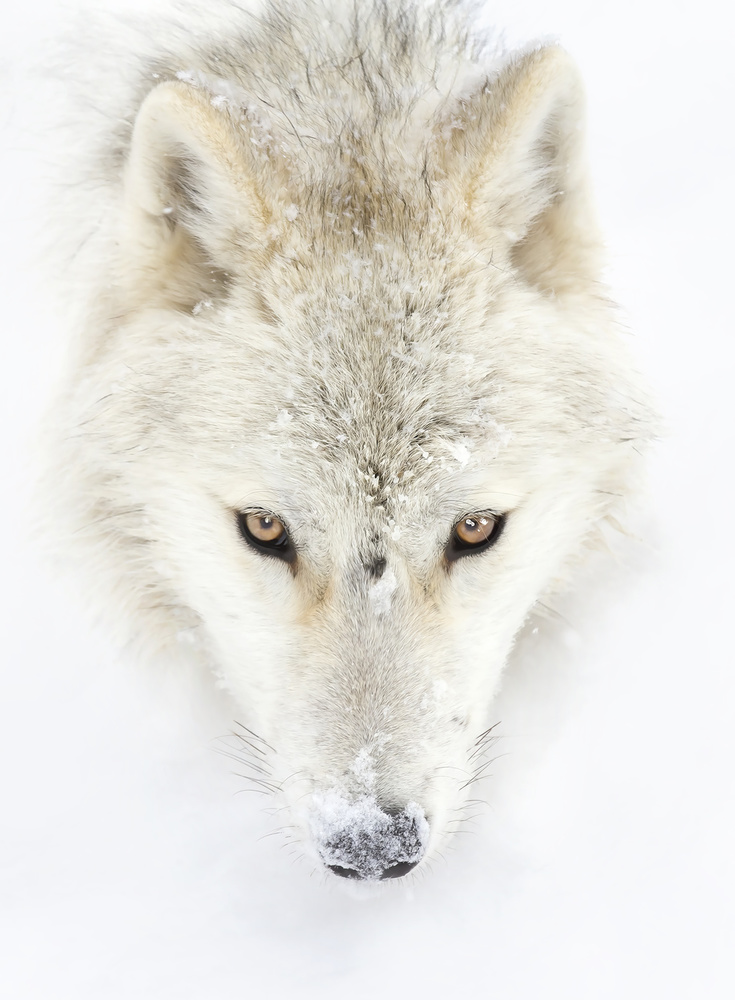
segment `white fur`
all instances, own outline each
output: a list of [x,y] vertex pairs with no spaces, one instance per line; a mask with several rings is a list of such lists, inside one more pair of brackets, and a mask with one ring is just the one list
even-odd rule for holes
[[[99,122],[89,110],[78,140],[86,161],[65,222],[82,237],[73,280],[83,317],[74,371],[55,421],[60,430],[52,480],[57,509],[69,513],[75,545],[87,554],[96,588],[154,652],[184,639],[201,652],[241,705],[247,722],[268,742],[269,780],[289,805],[299,837],[307,844],[334,819],[318,803],[339,803],[345,813],[410,807],[429,821],[428,853],[436,851],[465,795],[472,750],[514,639],[538,599],[553,587],[628,491],[653,424],[600,278],[599,241],[586,189],[580,82],[565,53],[552,46],[506,57],[474,38],[455,3],[305,1],[270,5],[259,20],[227,4],[181,17],[162,31],[128,28],[120,36],[136,40]],[[234,512],[251,506],[272,511],[287,523],[298,551],[297,569],[251,550],[238,534]],[[487,509],[508,515],[503,536],[489,551],[444,565],[443,550],[458,518]],[[387,568],[376,581],[367,568],[382,558]]]

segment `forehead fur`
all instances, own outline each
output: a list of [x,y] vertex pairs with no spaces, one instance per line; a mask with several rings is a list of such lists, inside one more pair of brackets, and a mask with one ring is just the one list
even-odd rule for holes
[[[307,483],[316,475],[339,481],[341,490],[388,504],[398,482],[404,494],[441,482],[444,490],[474,470],[489,471],[496,460],[528,474],[548,457],[556,460],[622,427],[615,404],[616,374],[596,339],[597,318],[591,306],[583,318],[560,315],[560,306],[527,288],[468,237],[452,232],[453,253],[444,249],[449,224],[438,219],[409,245],[388,232],[353,240],[332,238],[329,245],[301,244],[298,232],[262,276],[254,299],[249,272],[236,277],[229,303],[167,322],[158,340],[127,338],[124,350],[137,404],[157,410],[138,427],[167,438],[170,433],[185,437],[190,448],[236,475],[239,467],[279,460],[283,470]],[[543,432],[545,455],[537,446]],[[191,399],[202,401],[193,412]]]
[[492,404],[497,367],[486,337],[484,351],[471,332],[485,326],[496,283],[482,272],[492,266],[485,253],[468,271],[468,253],[455,238],[453,256],[445,248],[443,227],[435,221],[413,238],[413,246],[389,232],[309,248],[309,257],[293,270],[291,281],[278,275],[266,298],[276,318],[282,368],[277,430],[286,431],[286,440],[300,437],[299,446],[315,440],[322,454],[333,462],[347,456],[382,481],[417,473],[426,462],[428,447],[442,451],[441,459],[462,454],[468,441],[485,444],[487,458],[497,451],[500,435]]

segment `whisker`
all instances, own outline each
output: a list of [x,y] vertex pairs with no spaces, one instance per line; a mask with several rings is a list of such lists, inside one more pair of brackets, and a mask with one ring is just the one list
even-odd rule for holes
[[242,734],[232,731],[230,734],[242,744],[248,747],[251,752],[259,755],[260,757],[265,758],[267,755],[265,750],[246,739]]
[[250,735],[255,740],[260,743],[273,753],[276,753],[275,749],[263,738],[238,721],[234,720],[235,725]]
[[215,752],[222,756],[226,757],[251,768],[261,774],[268,775],[272,775],[272,769],[263,767],[258,763],[249,759],[244,757],[236,751],[214,747]]
[[234,775],[254,784],[274,794],[280,792],[280,788],[277,784],[255,776],[232,771]]
[[477,745],[486,739],[501,723],[498,721],[489,727],[476,738],[475,745]]
[[500,738],[499,736],[489,738],[474,750],[468,757],[468,761],[472,761],[482,755],[499,742]]

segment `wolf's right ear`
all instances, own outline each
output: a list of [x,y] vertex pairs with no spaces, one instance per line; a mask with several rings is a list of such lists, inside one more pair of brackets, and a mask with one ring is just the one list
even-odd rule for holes
[[222,293],[230,273],[263,242],[269,215],[258,191],[245,137],[241,139],[227,110],[214,107],[210,95],[188,84],[174,81],[160,84],[146,97],[136,117],[124,178],[125,200],[125,230],[124,251],[134,286],[145,295],[165,294],[171,304],[186,309],[196,302]]

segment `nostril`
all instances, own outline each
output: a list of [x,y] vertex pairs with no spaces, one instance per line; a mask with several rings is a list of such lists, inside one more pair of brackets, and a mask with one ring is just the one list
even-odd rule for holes
[[380,876],[381,880],[393,879],[402,877],[414,869],[417,865],[419,861],[400,862],[387,868]]
[[337,865],[328,865],[327,867],[335,874],[341,877],[352,879],[362,879],[364,876],[355,869],[347,868]]

